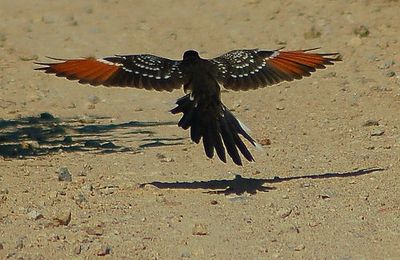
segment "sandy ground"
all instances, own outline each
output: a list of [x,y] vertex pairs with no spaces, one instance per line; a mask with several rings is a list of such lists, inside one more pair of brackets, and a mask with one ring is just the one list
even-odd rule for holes
[[[400,42],[400,1],[358,1],[117,1],[45,1],[1,0],[0,5],[0,157],[0,258],[23,259],[114,258],[139,259],[267,259],[271,258],[336,259],[400,259]],[[167,113],[182,92],[162,93],[131,89],[92,87],[34,71],[33,61],[47,61],[46,56],[70,58],[94,55],[99,57],[117,54],[150,53],[176,59],[187,49],[198,49],[203,57],[213,57],[232,49],[249,48],[275,49],[282,46],[292,49],[321,47],[324,52],[340,51],[344,61],[303,80],[248,92],[223,92],[223,101],[252,131],[252,136],[265,145],[262,150],[251,149],[257,161],[241,167],[206,158],[201,145],[195,145],[189,139],[189,133],[175,126],[180,117]],[[58,181],[62,166],[72,175],[72,181]]]

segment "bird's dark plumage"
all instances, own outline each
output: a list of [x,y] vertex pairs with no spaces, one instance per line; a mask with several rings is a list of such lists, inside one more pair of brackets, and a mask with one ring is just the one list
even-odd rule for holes
[[36,63],[44,66],[37,69],[83,83],[88,83],[95,86],[99,85],[141,88],[162,91],[170,91],[183,87],[186,95],[176,101],[177,107],[171,110],[173,114],[184,113],[178,125],[184,129],[191,128],[191,139],[198,144],[202,138],[206,155],[212,159],[215,150],[220,159],[226,163],[226,152],[237,165],[242,165],[240,153],[249,161],[255,160],[241,138],[242,137],[255,146],[255,140],[250,137],[243,126],[223,104],[220,95],[220,86],[234,90],[249,90],[276,84],[282,81],[290,81],[308,76],[317,69],[322,69],[336,61],[341,60],[337,53],[310,53],[311,50],[286,51],[278,50],[268,51],[256,49],[250,50],[234,50],[212,59],[202,59],[196,51],[192,50],[186,51],[183,56],[183,60],[172,60],[148,54],[138,55],[118,55],[101,59],[90,58],[57,60],[57,63]]

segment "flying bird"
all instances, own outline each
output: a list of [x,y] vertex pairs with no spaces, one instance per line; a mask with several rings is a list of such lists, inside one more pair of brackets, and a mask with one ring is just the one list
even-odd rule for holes
[[183,87],[185,95],[176,101],[177,106],[170,111],[174,114],[184,113],[177,125],[185,130],[190,128],[191,140],[198,144],[202,140],[206,156],[212,159],[215,151],[222,162],[226,162],[226,151],[236,165],[242,165],[241,155],[249,161],[255,160],[243,141],[246,140],[255,147],[257,142],[248,133],[246,128],[221,101],[221,87],[234,91],[255,89],[276,84],[283,81],[290,81],[307,77],[317,69],[322,69],[340,59],[340,55],[336,53],[312,53],[313,49],[290,51],[285,51],[281,49],[272,50],[249,49],[243,50],[234,50],[212,59],[202,59],[197,51],[191,50],[184,52],[182,60],[173,60],[148,54],[132,55],[117,55],[105,58],[57,59],[52,63],[35,63],[43,66],[36,69],[72,80],[79,80],[79,83],[87,83],[94,86],[127,87],[170,92]]

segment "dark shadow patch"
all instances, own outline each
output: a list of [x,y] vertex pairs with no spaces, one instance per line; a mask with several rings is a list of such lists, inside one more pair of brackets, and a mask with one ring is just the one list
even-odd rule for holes
[[342,173],[338,172],[298,176],[286,177],[283,178],[279,177],[275,177],[271,179],[244,178],[237,174],[233,180],[215,180],[205,181],[183,182],[176,182],[172,183],[166,182],[153,182],[141,184],[140,187],[144,187],[146,185],[152,185],[161,189],[198,189],[213,190],[205,193],[218,194],[235,194],[240,195],[246,192],[250,194],[255,194],[258,192],[267,192],[276,189],[275,187],[266,187],[264,184],[278,183],[300,179],[318,179],[341,178],[360,176],[386,170],[382,168],[368,168],[359,170],[346,172]]
[[[130,152],[137,152],[145,148],[160,146],[183,144],[184,138],[159,138],[152,129],[159,126],[176,125],[176,122],[165,121],[157,122],[153,122],[133,121],[121,123],[111,123],[111,118],[105,117],[71,118],[57,118],[48,113],[43,113],[38,116],[29,117],[7,120],[0,120],[0,156],[7,158],[24,158],[34,156],[39,156],[57,153],[61,151],[70,152],[85,152],[87,151],[101,153]],[[129,145],[130,141],[139,142],[139,145]]]

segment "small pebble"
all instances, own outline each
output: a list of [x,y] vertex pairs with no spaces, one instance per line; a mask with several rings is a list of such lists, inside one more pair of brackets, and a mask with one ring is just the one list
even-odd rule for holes
[[371,126],[377,126],[379,125],[379,121],[377,120],[371,119],[369,119],[367,120],[361,125],[366,127]]
[[374,130],[373,133],[372,131],[370,135],[373,136],[381,136],[385,133],[384,130],[383,130],[377,129],[379,130]]
[[384,69],[389,69],[393,64],[394,66],[395,62],[394,60],[388,60],[378,65],[378,68],[383,70]]
[[305,249],[305,245],[301,244],[299,245],[298,245],[295,247],[294,248],[295,251],[301,251]]
[[81,190],[88,192],[93,191],[94,188],[92,184],[88,183],[90,184],[86,184],[81,187]]
[[192,233],[194,235],[199,235],[201,236],[206,235],[208,234],[207,227],[205,224],[197,223],[196,223],[193,228]]
[[49,15],[45,15],[41,17],[43,18],[41,19],[43,23],[47,24],[51,24],[55,22],[55,20],[56,20],[54,16]]
[[88,201],[84,194],[80,193],[78,193],[78,194],[74,196],[74,199],[77,205],[79,205],[83,203],[87,203]]
[[78,255],[82,252],[82,246],[79,244],[75,246],[74,248],[74,252],[77,256]]
[[40,119],[43,120],[50,120],[50,121],[55,119],[55,118],[52,114],[47,112],[44,112],[40,114]]
[[92,94],[88,96],[88,101],[93,104],[96,104],[100,102],[100,99],[95,95]]
[[24,246],[24,239],[27,237],[23,237],[19,238],[16,242],[16,246],[15,249],[22,249]]
[[43,218],[43,215],[39,212],[35,210],[30,211],[28,214],[27,214],[29,218],[29,219],[36,220]]
[[56,226],[60,226],[62,225],[67,226],[70,222],[72,218],[72,214],[71,211],[67,210],[69,211],[61,211],[57,212],[58,215],[53,218],[53,223]]
[[393,71],[390,71],[386,73],[386,76],[389,77],[393,77],[397,74]]
[[63,139],[63,143],[68,144],[72,144],[73,142],[73,140],[71,136],[67,136]]
[[112,253],[112,248],[108,245],[102,245],[100,249],[97,254],[97,256],[103,256],[108,255]]
[[72,181],[72,177],[67,167],[62,167],[57,171],[58,173],[58,180],[61,181],[71,182]]
[[4,247],[2,243],[0,243],[0,250],[3,250],[4,248]]
[[174,159],[172,158],[166,157],[168,158],[161,159],[160,162],[165,162],[169,163],[170,162],[174,162]]
[[189,251],[185,251],[181,253],[181,258],[190,258],[191,257],[191,253]]
[[269,138],[264,138],[259,141],[259,143],[263,146],[271,145],[272,142],[271,141]]
[[58,234],[51,234],[48,238],[47,240],[51,242],[55,242],[60,240],[60,238]]
[[94,226],[96,227],[87,227],[85,230],[87,234],[95,236],[102,236],[104,232],[103,228],[99,226]]
[[317,30],[313,25],[309,31],[304,33],[303,35],[305,39],[313,39],[321,37],[321,32],[318,30]]
[[79,173],[78,175],[81,176],[87,176],[88,173],[93,169],[91,165],[87,164],[86,163],[83,167],[83,168]]
[[164,154],[158,153],[156,155],[157,160],[158,159],[165,159],[166,157]]
[[215,200],[211,200],[210,204],[211,202],[211,205],[217,205],[218,203],[219,202]]
[[348,43],[348,45],[354,47],[358,47],[362,44],[362,40],[358,37],[354,37],[350,39]]
[[101,147],[101,142],[96,140],[87,140],[84,145],[86,147],[98,148]]
[[114,143],[110,142],[106,142],[102,144],[101,145],[102,148],[107,148],[112,149],[113,148],[117,148],[117,147]]
[[283,208],[281,209],[277,212],[277,215],[282,218],[286,218],[287,217],[291,214],[292,210],[293,209],[287,208]]
[[364,25],[361,25],[359,26],[353,30],[353,33],[358,36],[362,38],[367,37],[370,33],[368,28]]

